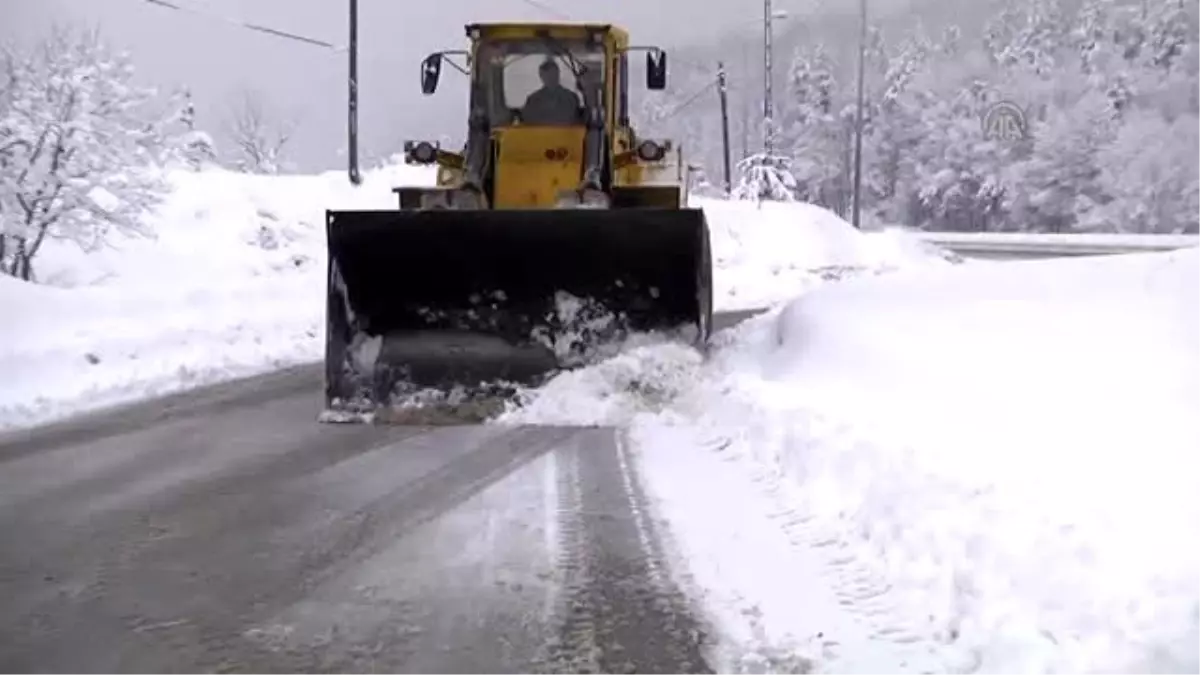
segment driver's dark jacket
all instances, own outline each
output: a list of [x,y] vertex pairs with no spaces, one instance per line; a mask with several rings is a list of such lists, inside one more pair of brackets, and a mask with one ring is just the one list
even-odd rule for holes
[[570,125],[579,123],[581,119],[579,97],[567,88],[560,85],[545,86],[529,95],[521,112],[521,119],[524,124],[543,125]]

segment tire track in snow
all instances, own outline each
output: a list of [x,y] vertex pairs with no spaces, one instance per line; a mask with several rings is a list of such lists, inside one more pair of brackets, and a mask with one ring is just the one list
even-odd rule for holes
[[616,431],[599,428],[590,440],[563,450],[557,459],[559,470],[559,567],[563,580],[556,614],[561,626],[557,640],[550,646],[545,664],[550,672],[710,672],[703,654],[707,632],[693,617],[690,605],[663,568],[658,538],[628,454],[621,441],[612,442]]
[[[655,497],[669,519],[679,554],[672,559],[695,580],[696,592],[717,629],[713,655],[721,672],[945,672],[947,668],[940,646],[922,633],[921,614],[909,611],[898,592],[861,557],[848,534],[832,529],[805,510],[805,505],[778,459],[757,454],[732,436],[719,431],[707,434],[692,424],[651,423],[636,430],[638,459],[646,468]],[[681,475],[678,466],[688,464],[687,474]]]
[[594,607],[582,599],[591,580],[591,572],[588,558],[585,554],[582,514],[583,506],[581,493],[578,456],[573,449],[563,449],[556,457],[555,487],[557,520],[555,531],[556,536],[557,566],[560,588],[551,619],[560,626],[555,637],[546,647],[541,666],[536,672],[555,673],[576,672],[599,673],[599,660]]
[[[853,616],[868,630],[871,639],[896,645],[898,654],[906,659],[896,666],[906,669],[920,668],[922,672],[938,672],[928,666],[942,661],[937,644],[918,622],[919,612],[897,595],[897,590],[885,576],[873,569],[845,530],[829,524],[824,524],[806,511],[798,491],[803,488],[788,477],[789,469],[786,458],[777,457],[772,467],[758,458],[744,457],[743,461],[752,480],[769,499],[775,510],[770,516],[793,544],[814,552],[823,562],[821,574],[831,589],[840,607]],[[842,446],[860,442],[849,425],[835,423],[809,411],[806,429],[823,431],[803,439],[820,446],[817,451],[838,454]]]

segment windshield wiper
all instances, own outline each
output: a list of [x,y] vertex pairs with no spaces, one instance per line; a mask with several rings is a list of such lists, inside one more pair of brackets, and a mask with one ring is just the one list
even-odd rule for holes
[[547,33],[538,36],[556,55],[566,59],[568,66],[574,77],[578,80],[584,73],[587,69],[587,66],[578,61],[572,53],[558,40]]

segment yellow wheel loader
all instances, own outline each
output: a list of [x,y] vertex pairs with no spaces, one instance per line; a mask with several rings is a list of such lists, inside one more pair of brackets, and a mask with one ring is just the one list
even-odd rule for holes
[[[647,88],[660,91],[666,84],[666,55],[661,49],[631,46],[627,32],[617,26],[587,23],[478,23],[465,26],[468,49],[430,54],[420,65],[422,93],[434,94],[445,63],[457,69],[469,82],[467,137],[462,152],[450,152],[429,141],[406,141],[405,161],[437,171],[435,184],[393,188],[399,202],[396,210],[327,211],[328,281],[326,344],[326,405],[330,411],[370,411],[387,404],[399,390],[482,388],[494,383],[531,384],[571,364],[590,341],[609,340],[631,332],[661,331],[701,343],[709,338],[712,314],[711,260],[708,228],[702,210],[686,208],[686,167],[679,149],[668,141],[639,138],[629,123],[629,55],[644,52]],[[356,153],[356,22],[351,4],[350,180],[359,183]],[[581,307],[600,308],[612,320],[570,327],[571,313]],[[573,336],[566,349],[554,336]]]

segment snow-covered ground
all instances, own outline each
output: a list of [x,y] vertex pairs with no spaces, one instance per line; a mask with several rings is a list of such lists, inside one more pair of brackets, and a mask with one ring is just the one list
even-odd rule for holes
[[600,423],[621,425],[674,536],[679,574],[694,583],[722,634],[723,671],[792,670],[811,660],[819,670],[841,672],[1196,672],[1199,668],[1200,492],[1194,488],[1200,441],[1200,254],[1193,249],[1170,253],[917,269],[825,285],[721,335],[707,362],[690,349],[667,345],[643,347],[592,367],[562,374],[501,420],[507,423]]
[[341,174],[269,178],[219,171],[172,173],[175,190],[152,220],[154,239],[119,239],[103,251],[85,254],[68,245],[50,247],[34,262],[41,286],[0,276],[0,311],[6,319],[0,326],[0,429],[29,425],[93,409],[317,359],[323,339],[324,255],[324,208],[391,206],[395,200],[388,188],[402,170],[368,173],[365,185],[355,191]]
[[[0,383],[0,429],[28,426],[80,412],[322,358],[325,279],[324,216],[325,208],[395,208],[392,185],[430,183],[428,170],[400,165],[366,173],[364,185],[354,189],[340,171],[314,176],[263,177],[222,171],[178,172],[171,175],[174,191],[150,222],[156,235],[153,239],[122,239],[103,251],[85,254],[70,246],[51,243],[35,262],[41,286],[0,277]],[[715,255],[718,308],[744,308],[782,301],[811,286],[818,275],[809,268],[836,266],[836,272],[923,264],[930,255],[911,240],[885,234],[859,237],[829,213],[812,207],[777,208],[709,201],[700,203],[710,214]]]
[[[708,358],[679,345],[643,345],[591,367],[562,374],[498,422],[618,424],[667,523],[680,577],[694,587],[717,623],[723,670],[926,671],[1197,671],[1199,514],[1193,469],[1200,440],[1200,256],[1196,250],[1076,260],[952,265],[905,234],[857,232],[826,211],[802,205],[703,202],[712,228],[719,309],[773,306],[771,311],[719,335]],[[154,220],[158,236],[87,256],[59,247],[40,260],[40,287],[0,277],[0,428],[23,426],[89,409],[321,357],[324,300],[323,210],[328,207],[392,207],[391,184],[428,179],[402,167],[368,174],[366,185],[354,190],[341,175],[267,178],[217,172],[174,175],[177,190]]]

